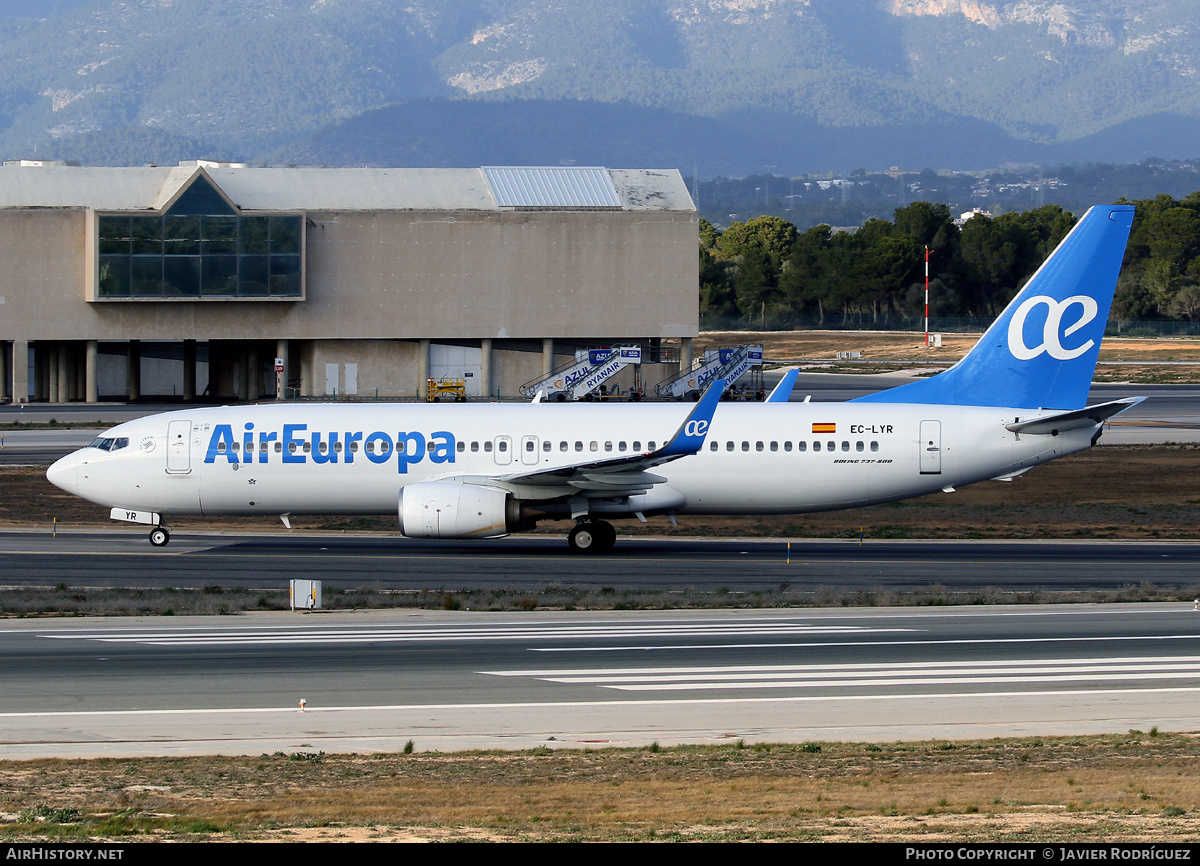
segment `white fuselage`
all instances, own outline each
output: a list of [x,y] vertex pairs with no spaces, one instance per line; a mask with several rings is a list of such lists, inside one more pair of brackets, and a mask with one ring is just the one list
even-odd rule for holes
[[[49,475],[56,485],[100,504],[172,515],[319,513],[394,514],[402,486],[445,477],[507,487],[504,476],[653,451],[671,438],[690,408],[679,404],[271,404],[184,410],[131,421],[104,433],[129,443],[112,451],[86,447],[56,463]],[[637,505],[611,503],[603,510],[609,518],[654,511],[684,514],[770,514],[840,509],[896,500],[1010,474],[1090,446],[1095,427],[1048,435],[1018,435],[1004,425],[1039,416],[1038,410],[882,403],[722,404],[715,410],[702,450],[652,469],[667,480]],[[538,492],[512,485],[516,499]]]

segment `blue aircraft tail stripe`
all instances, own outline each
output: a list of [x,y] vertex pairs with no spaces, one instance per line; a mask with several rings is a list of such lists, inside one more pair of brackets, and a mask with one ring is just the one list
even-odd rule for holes
[[1111,205],[1091,208],[997,319],[971,351],[957,365],[936,376],[857,399],[862,402],[873,402],[1062,409],[1081,409],[1086,403],[1133,216],[1133,206]]

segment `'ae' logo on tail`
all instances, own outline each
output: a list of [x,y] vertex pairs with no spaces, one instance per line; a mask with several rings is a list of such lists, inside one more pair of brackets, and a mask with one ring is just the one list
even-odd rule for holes
[[[1082,345],[1075,348],[1065,348],[1062,344],[1063,339],[1069,337],[1081,328],[1094,320],[1098,312],[1098,305],[1095,299],[1086,295],[1074,295],[1060,302],[1046,295],[1037,295],[1027,299],[1017,307],[1010,321],[1008,332],[1008,349],[1017,360],[1030,360],[1044,353],[1058,360],[1070,360],[1081,356],[1095,345],[1095,341],[1090,339]],[[1024,332],[1026,320],[1033,309],[1042,303],[1048,308],[1044,326],[1042,342],[1032,347],[1026,344]],[[1076,305],[1081,307],[1078,318],[1063,330],[1063,319],[1068,309]]]

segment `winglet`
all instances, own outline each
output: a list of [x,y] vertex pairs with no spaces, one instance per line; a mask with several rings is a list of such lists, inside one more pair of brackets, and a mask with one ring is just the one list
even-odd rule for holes
[[724,392],[726,382],[723,378],[712,381],[698,402],[678,429],[670,441],[652,455],[657,458],[686,456],[698,452],[703,445],[716,407]]
[[788,402],[798,377],[799,369],[789,369],[767,398],[766,402]]

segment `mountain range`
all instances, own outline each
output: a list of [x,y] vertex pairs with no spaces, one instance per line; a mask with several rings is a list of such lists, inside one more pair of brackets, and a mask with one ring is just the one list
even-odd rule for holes
[[423,166],[572,163],[677,168],[700,176],[837,172],[885,167],[983,169],[1010,163],[1137,162],[1147,157],[1190,158],[1200,153],[1200,0],[610,0],[601,4],[579,0],[288,0],[0,0],[0,153],[6,158],[65,158],[89,164],[138,164],[201,157],[276,163]]

